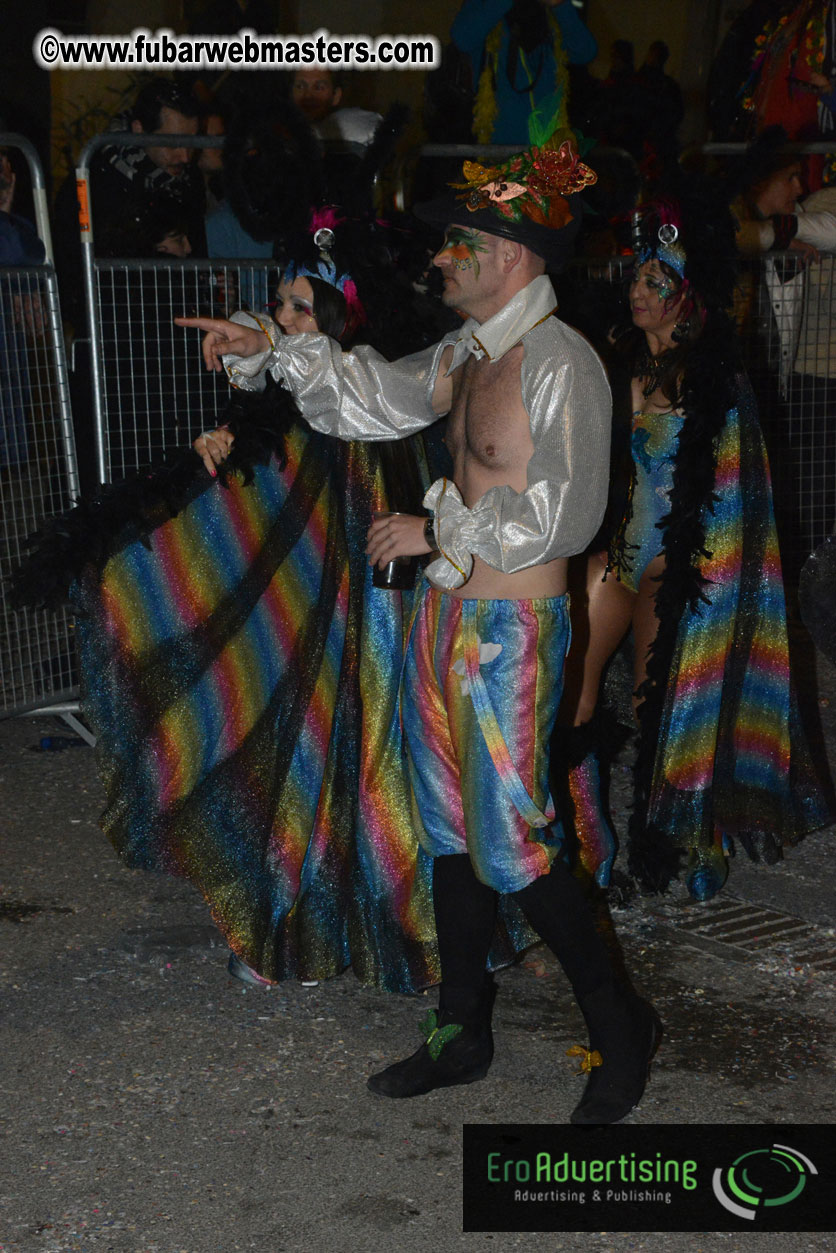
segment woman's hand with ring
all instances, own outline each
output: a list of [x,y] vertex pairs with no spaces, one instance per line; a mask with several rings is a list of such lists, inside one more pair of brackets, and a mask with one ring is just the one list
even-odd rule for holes
[[213,477],[217,476],[217,466],[221,465],[228,457],[234,441],[234,437],[227,427],[221,427],[211,431],[202,432],[193,443],[194,449],[200,456],[207,470]]

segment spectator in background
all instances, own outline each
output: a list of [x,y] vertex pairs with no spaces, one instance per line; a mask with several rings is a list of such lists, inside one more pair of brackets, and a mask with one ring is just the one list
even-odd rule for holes
[[319,138],[327,144],[337,143],[358,145],[364,147],[370,144],[382,119],[379,113],[355,107],[339,107],[342,99],[342,79],[324,66],[313,69],[298,70],[293,77],[291,92],[291,100],[303,113]]
[[755,40],[762,32],[766,23],[780,9],[782,0],[750,0],[732,22],[713,60],[707,86],[707,109],[713,140],[744,140],[751,130],[752,115],[744,105],[742,87],[750,73],[755,47]]
[[[98,150],[90,165],[91,207],[95,241],[101,233],[122,232],[126,222],[143,216],[149,205],[163,197],[180,204],[188,219],[188,234],[196,252],[204,253],[204,183],[192,158],[195,150],[187,147],[152,146],[148,147],[113,145]],[[169,79],[154,78],[141,89],[131,110],[115,119],[111,129],[136,134],[174,135],[198,133],[200,108],[194,97]],[[55,209],[55,230],[56,264],[61,282],[63,312],[76,330],[83,324],[83,286],[75,175],[70,175],[57,195]],[[125,256],[141,256],[124,237]]]
[[600,87],[592,128],[592,132],[600,143],[626,150],[642,166],[646,181],[652,181],[657,172],[649,162],[648,138],[651,124],[649,99],[634,69],[634,52],[632,43],[626,40],[615,40],[611,47],[610,71]]
[[120,224],[110,226],[99,233],[99,251],[102,256],[152,259],[166,256],[183,259],[191,255],[193,250],[189,236],[190,224],[188,213],[180,201],[160,195],[126,216]]
[[[836,521],[836,421],[834,387],[836,360],[834,257],[836,250],[836,187],[826,187],[801,200],[803,189],[802,163],[799,156],[786,146],[786,132],[773,126],[752,146],[740,180],[742,190],[731,206],[737,220],[737,245],[744,255],[766,254],[763,275],[769,308],[765,311],[770,342],[774,327],[777,352],[770,353],[770,366],[778,372],[782,393],[790,409],[780,409],[767,427],[777,454],[783,445],[790,457],[772,455],[777,470],[776,499],[793,535],[793,547],[783,550],[788,577],[794,580],[804,559],[834,528]],[[750,314],[755,292],[751,281],[738,304],[737,315]]]
[[[44,246],[31,222],[12,212],[16,178],[6,150],[0,148],[0,266],[41,264],[45,258]],[[0,118],[0,133],[6,128]]]
[[[281,232],[305,229],[310,204],[323,199],[322,165],[313,130],[300,111],[284,102],[275,102],[271,110],[253,117],[239,114],[229,125],[224,153],[224,199],[206,218],[207,254],[213,258],[268,261],[274,257],[274,245]],[[268,301],[268,276],[264,266],[241,276],[240,300],[249,310],[263,311]]]
[[341,107],[345,75],[337,76],[326,68],[298,70],[292,78],[291,101],[309,124],[318,142],[325,182],[325,200],[340,205],[350,215],[361,215],[373,209],[372,179],[387,163],[406,122],[408,111],[402,104],[394,103],[383,118],[379,113],[356,107]]
[[[206,103],[222,89],[225,99],[247,113],[270,108],[276,96],[282,93],[286,75],[280,69],[239,67],[235,69],[204,66],[194,74],[178,70],[178,80],[189,84],[201,102]],[[277,11],[281,6],[273,0],[188,0],[182,7],[188,26],[188,33],[195,36],[236,36],[243,28],[265,37],[277,32]]]
[[[91,162],[91,183],[94,216],[98,227],[118,222],[125,212],[139,210],[153,196],[163,195],[180,202],[191,215],[202,218],[203,204],[202,182],[193,160],[195,149],[168,146],[128,147],[111,145],[102,149]],[[199,128],[199,106],[195,98],[170,80],[155,79],[142,88],[133,107],[128,114],[117,119],[113,129],[163,136],[178,134],[197,135]]]
[[827,31],[831,18],[831,0],[801,0],[800,4],[788,1],[767,11],[763,25],[751,48],[751,60],[747,76],[739,91],[744,109],[750,113],[750,123],[758,133],[776,124],[782,125],[792,140],[815,139],[818,133],[819,94],[830,95],[831,86],[825,72],[827,65]]
[[632,42],[622,39],[616,39],[611,46],[610,70],[604,85],[612,85],[631,81],[635,75],[634,56],[634,48]]
[[465,0],[451,27],[452,42],[472,60],[474,83],[478,83],[474,112],[474,134],[478,143],[528,144],[528,117],[541,104],[558,91],[562,114],[557,125],[568,123],[568,75],[562,63],[586,65],[597,56],[597,44],[570,0]]

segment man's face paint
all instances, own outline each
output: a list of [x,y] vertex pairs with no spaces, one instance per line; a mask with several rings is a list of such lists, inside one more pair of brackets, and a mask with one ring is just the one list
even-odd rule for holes
[[448,254],[455,269],[461,271],[472,269],[475,277],[478,277],[480,268],[478,257],[478,253],[487,251],[485,244],[479,237],[472,232],[462,228],[450,227],[446,233],[444,246],[440,252]]

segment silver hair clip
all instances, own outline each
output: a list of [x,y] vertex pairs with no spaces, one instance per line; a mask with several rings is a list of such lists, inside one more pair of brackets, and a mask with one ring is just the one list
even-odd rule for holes
[[336,278],[336,265],[331,255],[330,250],[333,246],[335,238],[333,230],[327,227],[319,227],[313,235],[313,244],[319,251],[322,277],[328,282],[333,284]]
[[334,232],[329,228],[325,227],[321,227],[314,233],[313,240],[314,245],[323,253],[329,253],[334,243]]

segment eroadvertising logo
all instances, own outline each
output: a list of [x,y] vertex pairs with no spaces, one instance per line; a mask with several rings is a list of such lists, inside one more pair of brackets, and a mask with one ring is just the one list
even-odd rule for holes
[[702,1231],[710,1230],[829,1231],[833,1229],[833,1185],[836,1180],[836,1137],[828,1125],[745,1126],[634,1124],[596,1129],[546,1125],[465,1125],[463,1140],[463,1231]]
[[729,1212],[751,1221],[755,1219],[759,1206],[774,1207],[786,1205],[796,1200],[803,1192],[809,1175],[817,1175],[818,1171],[810,1158],[798,1150],[775,1142],[771,1147],[752,1150],[741,1154],[727,1169],[718,1168],[713,1172],[712,1185],[715,1196]]

